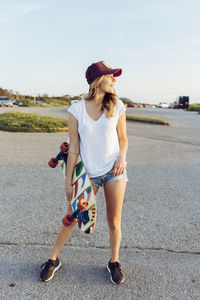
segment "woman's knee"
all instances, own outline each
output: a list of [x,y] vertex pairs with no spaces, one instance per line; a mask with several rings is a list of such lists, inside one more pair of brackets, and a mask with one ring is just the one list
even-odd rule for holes
[[114,231],[118,232],[117,231],[121,230],[121,222],[117,220],[108,220],[108,225],[110,230]]

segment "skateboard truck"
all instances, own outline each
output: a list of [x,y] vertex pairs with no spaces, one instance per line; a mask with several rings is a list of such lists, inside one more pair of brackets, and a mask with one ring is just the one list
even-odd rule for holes
[[75,220],[79,220],[79,221],[83,222],[84,226],[89,220],[88,211],[89,202],[84,199],[81,199],[78,204],[77,207],[77,208],[72,215],[66,215],[62,220],[63,225],[68,226],[70,226]]
[[66,142],[65,142],[60,146],[60,150],[61,150],[56,157],[57,158],[51,158],[48,163],[48,164],[51,168],[55,168],[58,164],[59,159],[60,160],[64,160],[64,161],[66,164],[67,165],[68,152],[69,148],[69,144]]

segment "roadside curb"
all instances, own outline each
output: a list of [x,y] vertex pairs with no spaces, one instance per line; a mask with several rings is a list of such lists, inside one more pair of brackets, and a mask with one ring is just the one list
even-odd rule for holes
[[126,120],[136,122],[140,122],[152,124],[157,125],[171,126],[171,123],[165,120],[161,119],[154,118],[150,117],[152,118],[145,116],[129,115],[127,115],[126,118]]

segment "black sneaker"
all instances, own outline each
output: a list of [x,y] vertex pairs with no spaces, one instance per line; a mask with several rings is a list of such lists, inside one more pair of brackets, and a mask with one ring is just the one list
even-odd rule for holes
[[40,276],[41,280],[45,282],[47,282],[51,280],[54,276],[55,272],[61,267],[61,262],[60,264],[58,257],[56,260],[52,260],[50,259],[45,263],[41,266],[42,270]]
[[110,279],[112,283],[117,284],[123,283],[124,279],[123,273],[122,273],[121,269],[121,265],[117,262],[111,263],[111,260],[108,262],[107,269],[111,275],[110,274]]

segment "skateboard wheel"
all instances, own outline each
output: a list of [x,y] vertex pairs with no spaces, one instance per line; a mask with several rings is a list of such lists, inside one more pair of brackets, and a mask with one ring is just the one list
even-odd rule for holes
[[68,219],[70,216],[71,215],[66,215],[62,220],[63,225],[66,226],[70,226],[74,221],[74,219],[73,219],[69,221]]
[[66,142],[65,142],[61,144],[60,149],[62,152],[67,152],[69,149],[69,144]]
[[48,164],[51,168],[55,168],[58,164],[58,161],[55,162],[55,158],[51,158],[48,163]]
[[81,199],[77,205],[77,208],[81,211],[87,210],[89,206],[89,202],[87,200],[83,199]]

